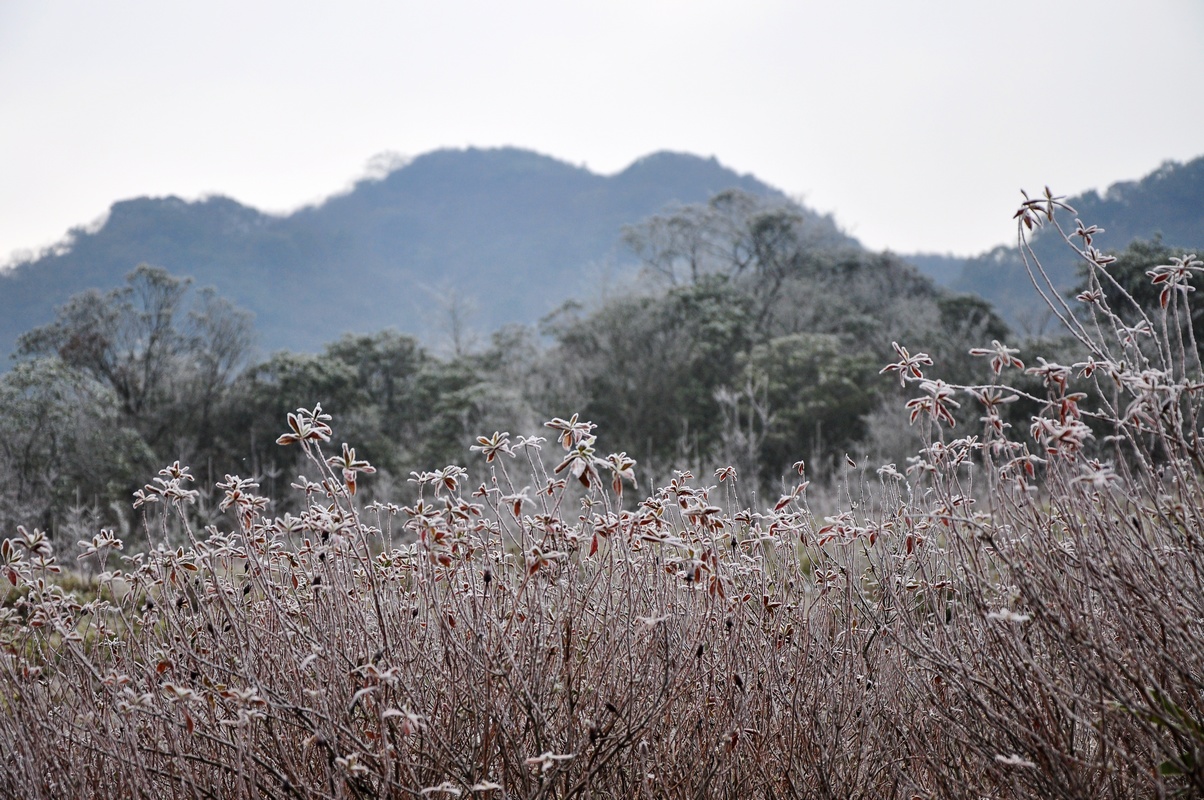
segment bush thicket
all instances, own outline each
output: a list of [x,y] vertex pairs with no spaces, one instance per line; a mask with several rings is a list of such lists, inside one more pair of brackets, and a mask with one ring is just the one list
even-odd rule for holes
[[[497,433],[476,438],[477,470],[451,466],[412,475],[415,498],[404,506],[362,499],[378,473],[348,445],[336,446],[330,418],[318,407],[293,411],[278,443],[308,460],[309,474],[294,481],[295,513],[274,513],[256,482],[229,474],[217,484],[224,523],[200,527],[191,472],[174,463],[136,495],[151,549],[127,556],[112,530],[79,542],[95,579],[75,588],[43,532],[24,528],[1,545],[0,793],[28,797],[1056,797],[1153,797],[1204,794],[1204,561],[1204,485],[1198,407],[1204,377],[1190,321],[1187,279],[1204,265],[1187,255],[1153,267],[1147,276],[1170,291],[1152,314],[1122,288],[1114,305],[1109,263],[1082,225],[1065,236],[1091,270],[1077,309],[1050,297],[1080,352],[1073,364],[1034,358],[1000,342],[974,350],[991,379],[957,387],[936,378],[932,355],[897,343],[884,373],[907,391],[906,409],[925,443],[909,463],[876,466],[849,458],[837,478],[845,506],[824,516],[812,509],[805,463],[776,503],[748,508],[734,487],[749,477],[730,467],[638,488],[632,459],[598,449],[607,432],[576,416],[547,422],[548,438]],[[1073,213],[1048,192],[1020,209],[1021,234]],[[973,406],[981,424],[959,437],[953,426]],[[1034,410],[1023,427],[1005,414],[1024,401]],[[1013,374],[1039,384],[1014,387]]]

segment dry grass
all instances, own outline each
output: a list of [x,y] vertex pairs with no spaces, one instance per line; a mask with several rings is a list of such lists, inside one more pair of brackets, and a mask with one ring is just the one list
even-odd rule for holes
[[[716,474],[714,487],[683,473],[634,504],[630,459],[598,456],[590,423],[554,419],[551,443],[499,434],[478,440],[484,464],[477,478],[456,467],[415,476],[421,497],[412,507],[358,506],[354,489],[371,468],[351,451],[329,452],[330,429],[319,408],[294,414],[281,443],[304,448],[321,476],[296,484],[307,503],[298,517],[273,518],[252,482],[229,476],[219,487],[230,530],[190,526],[191,476],[175,464],[139,495],[155,550],[122,558],[110,533],[82,544],[100,573],[90,599],[63,589],[49,542],[23,529],[0,551],[0,579],[10,586],[0,613],[0,794],[24,797],[521,797],[1117,798],[1204,795],[1204,587],[1200,567],[1204,510],[1196,404],[1202,376],[1176,289],[1164,311],[1143,336],[1127,334],[1118,314],[1094,301],[1095,323],[1064,312],[1086,353],[1080,366],[1033,365],[1048,389],[1031,430],[1012,435],[997,412],[1012,393],[1001,378],[1021,366],[1003,345],[982,351],[998,361],[999,386],[951,388],[925,379],[926,361],[900,347],[895,371],[921,391],[910,405],[930,444],[906,471],[887,468],[848,491],[849,508],[829,519],[811,515],[802,467],[797,488],[761,512],[736,507],[732,472]],[[987,408],[981,436],[950,439],[948,408],[972,395]],[[1021,225],[1056,224],[1057,198],[1044,197],[1021,208]],[[1080,228],[1084,255],[1106,281],[1102,260]]]

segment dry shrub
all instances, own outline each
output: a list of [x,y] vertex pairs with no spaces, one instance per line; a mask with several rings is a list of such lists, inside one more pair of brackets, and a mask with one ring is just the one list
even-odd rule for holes
[[[844,511],[817,520],[808,507],[805,474],[771,509],[740,509],[734,469],[720,470],[708,486],[685,472],[633,503],[633,462],[624,455],[598,456],[592,424],[574,419],[548,422],[554,441],[497,434],[479,439],[482,478],[454,466],[412,477],[421,492],[413,506],[357,505],[356,487],[372,469],[349,448],[330,452],[331,429],[320,407],[292,414],[281,444],[303,448],[322,477],[294,484],[306,501],[300,516],[273,517],[254,482],[229,475],[219,486],[230,528],[193,528],[191,475],[176,463],[138,494],[154,550],[121,558],[116,536],[104,531],[80,545],[101,572],[91,593],[67,591],[46,536],[22,529],[0,547],[0,580],[9,585],[0,612],[0,794],[25,797],[824,797],[1148,797],[1204,794],[1204,595],[1200,554],[1203,504],[1196,404],[1204,383],[1187,319],[1184,276],[1201,265],[1189,257],[1151,276],[1170,288],[1162,311],[1137,325],[1089,291],[1080,297],[1093,313],[1081,314],[1049,296],[1085,354],[1072,368],[1039,360],[1026,371],[1045,385],[1043,396],[1008,388],[1002,379],[1025,365],[1002,343],[974,353],[991,358],[998,385],[953,388],[924,376],[931,360],[900,346],[891,371],[920,390],[909,408],[928,445],[906,468],[849,469]],[[954,440],[950,408],[967,401],[984,405],[983,433]],[[1049,194],[1020,208],[1021,231],[1056,222],[1060,201]],[[1028,431],[1011,432],[1004,411],[1020,396],[1038,408]],[[1106,261],[1081,223],[1077,232],[1095,281],[1108,280]]]

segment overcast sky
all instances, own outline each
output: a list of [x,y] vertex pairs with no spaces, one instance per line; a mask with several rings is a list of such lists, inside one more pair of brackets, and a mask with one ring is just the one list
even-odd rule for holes
[[0,261],[18,249],[37,249],[100,217],[113,201],[135,196],[224,194],[267,211],[286,211],[347,188],[375,154],[390,151],[411,157],[441,147],[516,145],[610,174],[649,152],[668,149],[716,157],[834,215],[845,229],[875,249],[976,252],[1009,239],[1020,188],[1076,192],[1142,176],[1167,159],[1186,160],[1204,153],[1204,3],[1199,0],[855,2],[655,0],[339,3],[147,0],[0,0]]

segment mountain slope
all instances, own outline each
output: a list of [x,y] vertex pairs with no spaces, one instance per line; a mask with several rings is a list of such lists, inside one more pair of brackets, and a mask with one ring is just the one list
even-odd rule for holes
[[[1059,213],[1059,221],[1069,234],[1075,230],[1075,217],[1105,230],[1095,238],[1095,247],[1107,251],[1120,251],[1134,240],[1160,238],[1170,246],[1203,253],[1204,243],[1204,156],[1185,163],[1167,162],[1140,180],[1114,183],[1102,195],[1094,190],[1070,198],[1066,201],[1077,213]],[[1035,295],[1015,246],[1001,246],[969,259],[925,254],[904,257],[946,287],[959,291],[976,293],[993,303],[1005,318],[1022,329],[1039,329],[1045,309],[1034,304]],[[1078,283],[1078,261],[1054,229],[1043,229],[1033,236],[1033,248],[1057,286],[1068,291]]]
[[263,348],[311,350],[347,331],[371,331],[391,326],[430,338],[449,292],[476,307],[474,327],[485,332],[510,322],[533,323],[568,298],[596,289],[608,266],[630,258],[620,247],[621,228],[675,203],[701,202],[731,186],[756,194],[780,196],[778,191],[750,176],[739,175],[712,159],[662,152],[641,159],[616,175],[603,176],[527,150],[505,149],[440,150],[419,157],[382,178],[361,180],[348,192],[284,217],[265,214],[221,196],[190,203],[174,197],[118,201],[98,230],[75,229],[61,245],[0,275],[0,354],[11,351],[19,333],[51,320],[54,307],[82,289],[116,287],[133,267],[145,261],[216,287],[220,294],[255,312]]

